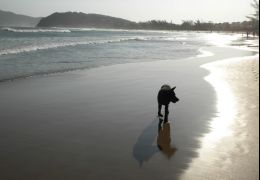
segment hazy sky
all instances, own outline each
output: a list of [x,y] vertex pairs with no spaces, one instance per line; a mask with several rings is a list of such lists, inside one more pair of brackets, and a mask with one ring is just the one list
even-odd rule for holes
[[16,13],[28,15],[36,17],[43,16],[47,16],[54,12],[79,11],[86,13],[95,13],[119,17],[134,21],[140,21],[153,20],[151,19],[172,21],[175,23],[180,23],[184,20],[194,20],[199,19],[205,21],[223,22],[240,21],[246,20],[245,16],[253,13],[253,10],[250,4],[253,0],[0,0],[0,9],[14,12]]

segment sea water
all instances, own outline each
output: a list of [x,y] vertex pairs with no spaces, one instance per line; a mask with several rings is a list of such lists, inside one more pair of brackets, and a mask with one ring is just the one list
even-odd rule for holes
[[39,75],[44,75],[53,73],[71,71],[81,69],[85,69],[116,64],[151,61],[166,60],[172,60],[181,59],[194,56],[199,55],[201,47],[210,45],[207,37],[209,33],[184,32],[170,31],[156,31],[134,30],[97,29],[85,28],[49,28],[45,29],[33,28],[12,28],[4,27],[0,29],[0,82],[21,78]]

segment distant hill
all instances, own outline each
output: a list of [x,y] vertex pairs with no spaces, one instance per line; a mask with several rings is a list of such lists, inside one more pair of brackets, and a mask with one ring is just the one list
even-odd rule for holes
[[26,27],[35,27],[39,22],[41,18],[36,18],[28,16],[16,14],[14,13],[0,10],[0,26],[7,26]]
[[134,22],[119,18],[108,16],[96,14],[87,14],[79,12],[66,12],[64,13],[54,13],[47,17],[41,19],[38,25],[36,26],[41,27],[74,27],[105,28],[134,28],[137,24]]

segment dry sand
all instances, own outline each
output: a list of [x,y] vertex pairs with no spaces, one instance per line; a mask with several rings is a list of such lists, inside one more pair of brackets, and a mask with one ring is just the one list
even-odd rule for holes
[[[242,169],[247,169],[247,173],[254,177],[258,176],[257,165],[249,163],[246,155],[250,155],[250,160],[257,157],[258,129],[253,125],[258,115],[255,90],[251,94],[243,89],[236,97],[236,102],[243,101],[245,95],[248,106],[243,103],[243,107],[236,106],[236,112],[244,112],[236,115],[239,123],[232,125],[234,134],[220,141],[222,147],[212,147],[208,153],[214,153],[207,162],[201,161],[203,150],[208,150],[203,143],[203,139],[214,130],[211,126],[214,119],[219,117],[219,110],[215,105],[219,103],[216,88],[203,79],[210,71],[199,67],[203,64],[213,61],[235,57],[251,56],[252,52],[222,47],[208,47],[203,50],[212,52],[215,56],[201,57],[174,61],[168,60],[155,62],[118,65],[93,69],[33,78],[0,84],[0,145],[0,179],[53,180],[65,179],[86,180],[98,180],[102,179],[125,180],[142,179],[159,180],[177,179],[181,176],[185,179],[202,178],[209,179],[213,176],[209,176],[202,171],[194,172],[197,168],[204,168],[215,177],[215,172],[222,172],[221,177],[228,177],[238,179],[236,173]],[[165,137],[170,147],[178,150],[170,156],[157,148],[158,136],[158,125],[156,96],[159,89],[164,83],[177,86],[176,93],[181,102],[170,106],[169,124],[164,127],[164,134],[159,133],[159,137]],[[223,161],[219,161],[219,150],[226,152]],[[233,164],[232,169],[222,171],[222,163],[225,159],[225,169]],[[256,85],[255,76],[259,71],[255,70],[253,81]],[[248,73],[251,73],[254,66],[250,66]],[[230,141],[236,142],[229,148]],[[232,63],[229,67],[237,66]],[[242,83],[236,83],[239,87]],[[249,88],[242,85],[241,88]],[[228,151],[234,147],[234,151]],[[251,114],[252,110],[256,114]]]

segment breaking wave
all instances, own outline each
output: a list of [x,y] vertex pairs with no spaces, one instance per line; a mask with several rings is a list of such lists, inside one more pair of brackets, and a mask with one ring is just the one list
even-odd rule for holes
[[34,29],[36,28],[32,29],[28,28],[29,29],[25,28],[22,29],[18,28],[2,28],[3,31],[13,32],[20,33],[37,33],[41,32],[39,33],[49,32],[64,33],[68,33],[72,32],[68,29],[58,29],[54,28],[50,29]]
[[81,41],[71,42],[53,43],[37,45],[32,45],[20,47],[15,48],[5,49],[0,50],[0,56],[2,55],[17,54],[22,53],[35,51],[39,50],[43,50],[59,48],[71,46],[83,45],[100,44],[113,43],[129,41],[141,41],[152,40],[151,38],[139,37],[135,37],[131,38],[124,38],[112,40],[91,41]]

